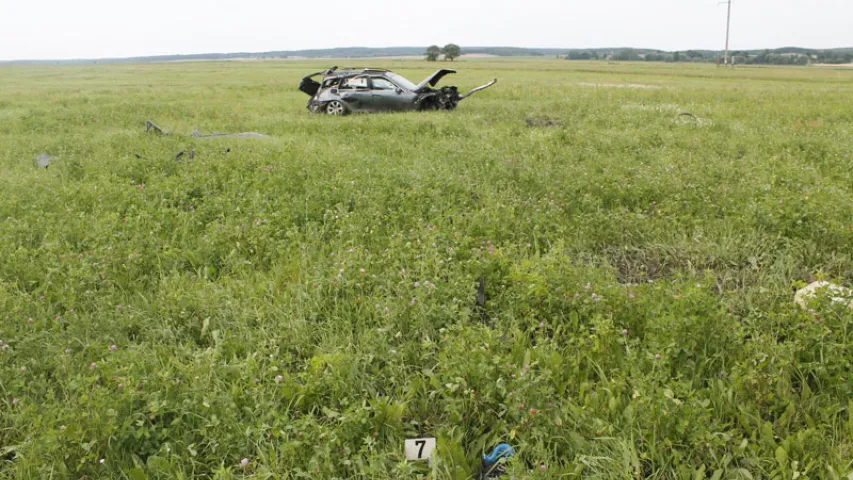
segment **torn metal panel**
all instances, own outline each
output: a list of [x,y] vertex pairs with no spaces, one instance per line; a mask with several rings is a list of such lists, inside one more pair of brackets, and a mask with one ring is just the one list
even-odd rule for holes
[[[232,138],[256,138],[260,139],[273,138],[270,136],[265,134],[254,132],[226,133],[215,132],[210,134],[204,135],[200,133],[196,128],[192,133],[192,137],[197,138],[231,137]],[[171,135],[171,133],[166,132],[154,122],[150,120],[146,120],[146,133],[153,132],[164,135]]]
[[432,74],[419,84],[417,86],[417,91],[421,91],[428,85],[433,87],[445,76],[449,74],[456,73],[456,71],[451,69],[440,69]]
[[164,130],[151,120],[147,120],[146,123],[146,133],[148,133],[152,131],[158,134],[164,135],[168,135],[170,134],[164,131]]

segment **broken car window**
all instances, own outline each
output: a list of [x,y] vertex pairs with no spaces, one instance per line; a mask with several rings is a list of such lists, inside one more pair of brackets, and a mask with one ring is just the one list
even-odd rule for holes
[[394,81],[398,85],[410,91],[415,91],[418,87],[413,83],[401,76],[392,72],[387,72],[386,75]]
[[397,86],[387,79],[382,77],[371,77],[373,88],[375,90],[395,90]]
[[349,79],[343,84],[342,88],[353,89],[368,89],[368,76],[359,76]]

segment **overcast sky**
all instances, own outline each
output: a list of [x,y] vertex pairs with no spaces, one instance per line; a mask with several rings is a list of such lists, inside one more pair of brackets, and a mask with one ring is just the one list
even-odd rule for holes
[[[409,0],[0,0],[0,60],[96,58],[167,54],[284,50],[354,46],[421,46],[453,42],[465,46],[503,46],[580,48],[626,46],[665,49],[721,49],[724,45],[726,8],[715,0],[456,0],[450,2]],[[736,49],[770,48],[786,46],[824,48],[853,46],[853,0],[733,0],[731,48]]]

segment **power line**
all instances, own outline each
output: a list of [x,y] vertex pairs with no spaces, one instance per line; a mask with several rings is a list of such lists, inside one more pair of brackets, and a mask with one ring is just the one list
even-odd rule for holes
[[732,0],[728,0],[720,3],[727,3],[728,7],[727,20],[726,39],[725,46],[724,65],[727,66],[729,65],[729,42],[730,30],[731,8]]

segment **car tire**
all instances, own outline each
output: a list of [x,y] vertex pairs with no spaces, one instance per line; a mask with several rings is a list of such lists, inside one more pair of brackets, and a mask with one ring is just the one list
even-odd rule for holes
[[337,100],[332,100],[326,104],[324,108],[324,112],[329,115],[338,116],[347,115],[348,111],[345,105],[341,101]]

